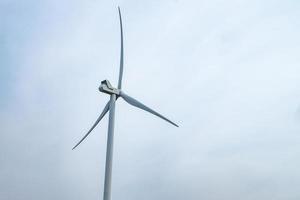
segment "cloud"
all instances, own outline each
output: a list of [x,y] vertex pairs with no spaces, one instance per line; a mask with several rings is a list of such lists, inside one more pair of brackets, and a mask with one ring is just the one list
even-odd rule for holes
[[[149,2],[125,1],[120,2],[123,13],[125,38],[124,91],[179,123],[180,128],[176,129],[159,119],[136,109],[119,100],[117,106],[113,176],[113,199],[121,199],[270,199],[298,199],[300,195],[298,191],[299,177],[297,173],[299,166],[299,111],[299,48],[298,3],[293,1],[200,1],[153,1]],[[1,37],[2,50],[1,69],[1,112],[0,116],[1,138],[0,152],[1,199],[98,199],[102,196],[106,145],[107,118],[105,118],[87,140],[75,151],[70,150],[95,120],[109,98],[97,91],[101,80],[108,79],[115,85],[117,81],[119,57],[119,30],[116,2],[45,1],[41,3],[30,1],[23,3],[2,1],[1,27],[4,27]]]

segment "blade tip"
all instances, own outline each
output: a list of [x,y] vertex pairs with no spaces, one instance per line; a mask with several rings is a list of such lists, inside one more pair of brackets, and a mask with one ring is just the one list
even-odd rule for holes
[[73,150],[78,147],[79,144],[77,144],[71,149]]

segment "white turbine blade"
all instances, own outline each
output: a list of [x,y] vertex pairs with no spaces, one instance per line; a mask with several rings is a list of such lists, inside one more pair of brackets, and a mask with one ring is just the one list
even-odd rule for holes
[[127,95],[123,92],[120,92],[120,96],[128,103],[143,110],[147,111],[165,120],[175,126],[178,127],[178,125],[173,122],[160,114],[148,107],[143,104],[135,99]]
[[119,15],[120,24],[121,40],[121,46],[120,61],[120,69],[119,74],[118,89],[121,89],[122,85],[123,69],[124,60],[123,59],[123,33],[122,21],[120,7],[118,7]]
[[102,112],[96,121],[84,137],[71,149],[73,150],[86,138],[97,125],[100,121],[105,115],[108,111],[109,109],[109,101],[104,108]]

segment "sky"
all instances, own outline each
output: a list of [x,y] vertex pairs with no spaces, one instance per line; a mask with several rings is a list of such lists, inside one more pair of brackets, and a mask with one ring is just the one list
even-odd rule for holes
[[36,1],[0,0],[0,200],[65,200],[102,199],[103,192],[105,157],[108,120],[106,116],[92,133],[75,151],[71,149],[96,120],[110,96],[98,92],[101,80],[108,79],[116,87],[119,69],[120,35],[117,6],[121,7],[123,19],[125,56],[123,86],[125,92],[178,123],[180,127],[176,128],[156,117],[130,106],[121,99],[117,100],[112,186],[112,199],[151,200],[183,200],[241,200],[300,200],[300,134],[300,36],[300,2],[295,0],[280,1],[276,0],[215,0],[207,1],[186,0],[146,1],[124,0],[104,1],[54,0]]

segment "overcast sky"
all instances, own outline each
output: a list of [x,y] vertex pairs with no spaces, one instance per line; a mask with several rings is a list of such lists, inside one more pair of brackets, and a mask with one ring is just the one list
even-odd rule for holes
[[120,98],[117,103],[112,188],[112,199],[139,200],[267,200],[300,200],[300,194],[300,55],[300,2],[296,0],[213,0],[209,1],[195,0],[138,1],[134,0],[112,1],[47,0],[43,1],[31,0],[26,1],[0,0],[0,200],[102,200],[103,190],[107,126],[107,116],[86,140],[75,151],[70,150],[90,127],[99,115],[109,96],[99,92],[98,88],[102,79],[108,79],[116,86],[118,77],[120,42],[117,6],[121,6],[124,30],[125,62],[123,85],[124,91],[178,123],[180,127],[176,128],[156,117],[128,105]]

